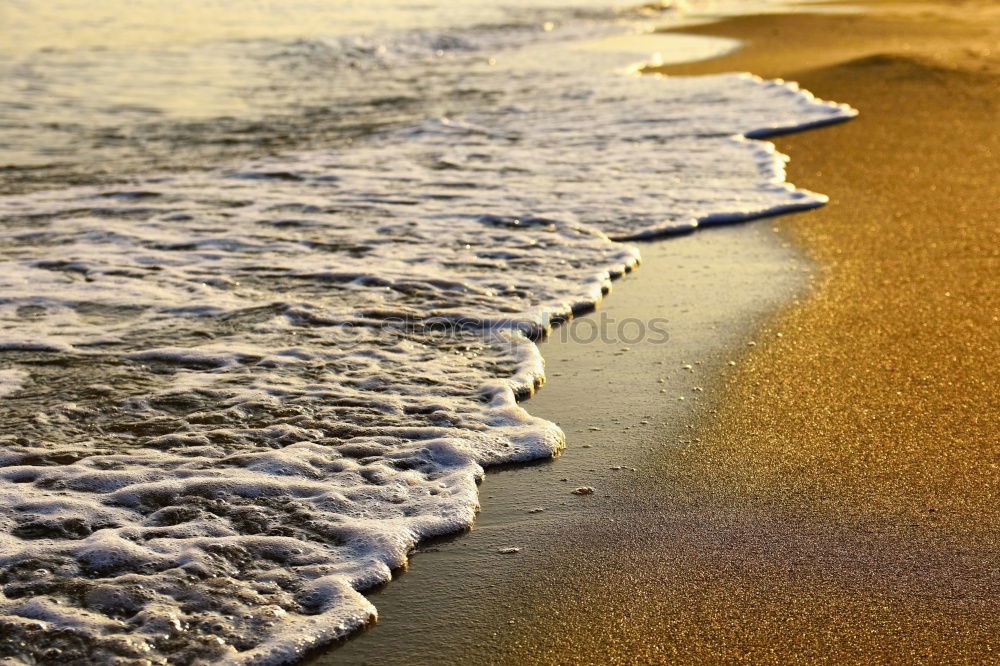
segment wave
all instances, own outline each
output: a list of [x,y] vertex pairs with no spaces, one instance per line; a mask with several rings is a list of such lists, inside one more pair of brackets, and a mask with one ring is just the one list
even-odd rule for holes
[[77,187],[0,198],[0,373],[6,427],[0,472],[0,612],[7,654],[25,661],[64,659],[283,663],[360,628],[377,613],[361,592],[389,579],[420,540],[468,527],[478,509],[476,484],[486,466],[555,455],[564,441],[557,426],[532,416],[519,405],[545,380],[537,343],[557,324],[597,305],[615,278],[638,265],[639,251],[619,240],[690,231],[698,226],[820,205],[825,198],[784,183],[783,156],[751,136],[847,119],[850,107],[823,102],[787,83],[742,75],[689,78],[532,76],[511,81],[495,105],[375,133],[347,148],[263,159],[213,171],[142,178],[124,188]]

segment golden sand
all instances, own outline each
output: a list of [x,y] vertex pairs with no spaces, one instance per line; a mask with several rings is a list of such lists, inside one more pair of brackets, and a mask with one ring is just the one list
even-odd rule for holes
[[[789,180],[831,194],[831,205],[815,213],[773,221],[818,260],[825,278],[812,299],[771,324],[761,335],[768,343],[750,356],[728,391],[726,407],[705,434],[711,438],[709,465],[725,455],[726,485],[741,492],[758,493],[792,487],[842,512],[923,519],[998,535],[1000,530],[1000,155],[1000,14],[955,13],[915,11],[910,4],[906,15],[883,17],[758,17],[729,23],[720,32],[750,39],[753,47],[735,62],[753,71],[793,79],[823,98],[848,101],[861,109],[862,117],[844,126],[782,137],[777,143],[791,158]],[[794,62],[810,65],[807,53],[851,55],[843,62],[798,72],[773,70],[786,42],[797,54]],[[736,64],[722,59],[710,68],[720,72]],[[821,31],[803,30],[809,24],[825,26]]]
[[[791,158],[789,180],[831,194],[831,205],[813,214],[776,220],[771,225],[789,233],[823,268],[823,282],[811,300],[772,323],[761,335],[768,343],[747,358],[743,371],[731,385],[720,418],[707,428],[711,454],[701,462],[728,458],[722,469],[729,489],[754,494],[790,488],[837,512],[926,521],[998,536],[1000,528],[1000,96],[1000,14],[948,13],[933,5],[934,13],[917,11],[902,17],[775,17],[731,23],[757,46],[737,62],[770,77],[779,73],[753,62],[755,53],[787,42],[827,54],[857,49],[848,60],[816,69],[783,74],[824,98],[851,101],[863,115],[847,125],[784,137],[776,142]],[[800,27],[809,23],[826,26],[815,34]],[[804,53],[795,62],[809,65]],[[715,63],[722,70],[734,63]]]
[[812,296],[766,325],[727,383],[718,411],[688,447],[664,446],[658,458],[659,480],[649,488],[637,488],[633,507],[616,521],[577,528],[552,563],[550,579],[531,594],[537,609],[496,657],[506,663],[762,663],[995,663],[1000,660],[1000,361],[1000,23],[994,3],[872,3],[870,15],[796,15],[745,17],[689,31],[747,39],[749,47],[724,59],[665,69],[668,74],[741,70],[796,80],[819,96],[856,105],[863,115],[844,125],[783,137],[775,143],[792,157],[789,180],[831,195],[831,204],[818,212],[766,221],[817,259],[819,273]]

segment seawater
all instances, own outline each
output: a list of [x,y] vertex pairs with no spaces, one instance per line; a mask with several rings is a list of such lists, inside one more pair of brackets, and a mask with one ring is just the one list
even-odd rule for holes
[[6,3],[2,9],[5,160],[0,219],[0,655],[25,663],[65,661],[285,663],[361,627],[377,613],[361,592],[389,579],[418,541],[470,526],[478,506],[476,485],[486,466],[556,455],[564,441],[557,426],[531,416],[521,405],[545,380],[537,344],[555,325],[597,305],[615,277],[638,266],[639,252],[627,241],[820,205],[825,197],[784,183],[784,158],[758,136],[850,118],[851,108],[818,100],[793,84],[736,74],[691,79],[629,75],[629,57],[582,45],[665,19],[655,8],[614,11],[601,2],[422,3],[418,8],[370,2],[200,3],[106,2],[96,8],[65,1]]

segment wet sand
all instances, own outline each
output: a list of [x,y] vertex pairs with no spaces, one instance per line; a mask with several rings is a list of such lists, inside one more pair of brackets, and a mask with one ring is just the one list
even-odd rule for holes
[[590,524],[565,536],[546,576],[519,576],[513,585],[528,591],[521,632],[504,643],[497,660],[512,663],[812,662],[821,663],[995,663],[1000,657],[1000,603],[998,381],[998,238],[1000,87],[997,8],[982,3],[924,4],[877,3],[866,16],[801,15],[746,17],[690,31],[746,39],[750,46],[730,58],[663,70],[667,73],[702,73],[740,69],[793,79],[821,97],[852,103],[863,115],[847,125],[780,138],[778,147],[791,155],[790,181],[831,194],[831,205],[811,214],[773,220],[771,224],[817,260],[821,273],[812,296],[766,324],[722,392],[718,412],[703,422],[692,445],[658,448],[655,476],[631,487],[635,509],[613,524]]
[[[546,386],[527,403],[530,410],[558,423],[567,434],[567,448],[558,459],[490,471],[480,489],[482,509],[472,530],[419,548],[406,572],[370,597],[379,612],[378,624],[316,660],[322,664],[391,664],[494,663],[534,609],[528,592],[556,573],[563,539],[601,533],[609,520],[629,520],[635,504],[630,486],[651,472],[643,467],[658,448],[693,439],[692,428],[712,410],[710,396],[720,376],[735,369],[729,362],[761,322],[806,289],[811,267],[764,223],[710,228],[697,233],[642,245],[642,268],[616,282],[612,294],[595,313],[564,326],[542,345],[549,377]],[[639,342],[636,316],[650,313],[670,335],[666,341],[652,331]],[[594,487],[593,495],[573,495],[577,487]],[[507,546],[521,549],[516,554],[498,552]],[[521,576],[526,587],[510,582]]]

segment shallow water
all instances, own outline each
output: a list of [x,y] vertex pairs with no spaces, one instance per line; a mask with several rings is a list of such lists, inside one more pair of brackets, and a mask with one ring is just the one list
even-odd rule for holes
[[512,44],[534,40],[547,33],[554,41],[605,30],[626,17],[599,0],[525,0],[401,3],[384,0],[289,0],[278,2],[109,0],[99,2],[10,0],[0,6],[0,192],[33,189],[56,181],[81,183],[112,180],[137,170],[203,168],[219,161],[341,141],[384,125],[482,104],[491,98],[492,87],[465,82],[464,67],[469,61],[481,61]]
[[[24,43],[5,66],[33,58],[40,106],[79,110],[74,126],[25,111],[0,133],[14,148],[7,189],[47,189],[0,197],[0,392],[5,425],[0,472],[0,610],[4,615],[0,653],[22,659],[288,661],[365,623],[376,611],[358,591],[387,580],[419,540],[457,530],[472,522],[483,466],[552,456],[563,446],[563,432],[520,408],[545,377],[536,343],[555,324],[596,305],[613,279],[636,266],[639,252],[620,240],[690,231],[696,227],[820,205],[825,198],[783,183],[783,158],[768,144],[741,137],[847,119],[852,109],[816,100],[793,85],[741,75],[670,79],[627,75],[631,54],[580,45],[642,25],[646,14],[583,6],[435,4],[385,23],[337,13],[339,31],[318,32],[331,5],[302,3],[302,14],[282,13],[265,4],[231,24],[212,19],[226,4],[190,5],[155,40],[147,37],[160,16],[149,2],[128,15],[59,14],[79,30],[74,45],[57,47],[60,23]],[[100,87],[134,68],[141,84],[131,91],[164,120],[149,124],[110,102]],[[26,168],[42,154],[57,155],[83,185],[63,186],[59,170]],[[229,154],[215,141],[236,126],[247,144]],[[74,62],[81,76],[62,99],[52,91]],[[186,53],[184,71],[206,83],[161,78],[178,67],[171,53]],[[23,2],[11,25],[29,35],[34,4]],[[176,102],[205,93],[203,120]],[[129,141],[92,141],[109,121]],[[109,33],[127,56],[94,45]],[[86,167],[104,158],[113,184]],[[221,118],[236,92],[247,106]],[[274,130],[296,138],[270,145]]]

